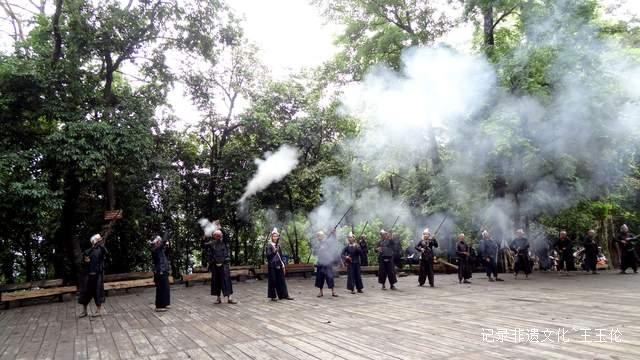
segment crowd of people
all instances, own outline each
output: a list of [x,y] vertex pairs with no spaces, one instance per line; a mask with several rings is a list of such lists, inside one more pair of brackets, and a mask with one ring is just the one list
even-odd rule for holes
[[[324,297],[324,286],[331,290],[331,297],[337,297],[334,278],[334,266],[341,264],[347,269],[347,288],[352,294],[363,293],[363,285],[361,267],[369,265],[367,238],[362,234],[358,240],[351,231],[347,236],[346,245],[342,245],[333,229],[327,236],[323,231],[318,232],[311,250],[317,259],[315,287],[319,289],[318,297]],[[92,299],[96,305],[96,311],[92,316],[101,316],[105,299],[104,282],[104,265],[108,252],[105,246],[105,236],[97,234],[90,238],[91,247],[83,252],[83,270],[79,283],[79,294],[78,301],[83,307],[80,317],[88,316],[87,307]],[[207,236],[203,250],[203,257],[211,274],[211,295],[216,297],[215,304],[221,304],[223,296],[228,304],[237,304],[232,297],[233,291],[230,268],[231,259],[229,246],[224,240],[222,229],[217,229]],[[268,278],[267,285],[267,296],[271,301],[294,300],[289,294],[286,281],[286,263],[280,243],[280,234],[275,227],[271,232],[265,248]],[[165,253],[169,244],[168,233],[162,237],[156,236],[151,243],[151,251],[153,262],[154,282],[156,286],[155,309],[160,312],[170,309],[170,287],[169,282],[170,264]],[[392,233],[382,229],[374,250],[378,257],[378,281],[382,289],[396,290],[397,276],[397,242],[393,240]],[[424,286],[428,279],[429,287],[435,287],[434,264],[438,261],[435,252],[439,244],[427,227],[413,249],[419,256],[418,286]],[[477,252],[485,269],[488,281],[504,281],[498,276],[501,246],[485,229],[482,233]],[[513,271],[516,280],[521,272],[528,278],[532,271],[532,262],[530,254],[530,244],[522,229],[518,229],[509,245],[514,260]],[[620,252],[620,273],[625,273],[630,268],[637,273],[639,263],[636,246],[637,236],[631,233],[627,225],[622,225],[616,239]],[[471,253],[476,251],[465,239],[465,234],[460,233],[456,238],[455,247],[459,283],[469,283],[474,269]],[[567,231],[561,231],[553,247],[559,255],[558,270],[567,272],[575,270],[574,253],[574,243],[567,235]],[[582,240],[585,270],[597,275],[597,259],[599,248],[595,230],[589,230]]]

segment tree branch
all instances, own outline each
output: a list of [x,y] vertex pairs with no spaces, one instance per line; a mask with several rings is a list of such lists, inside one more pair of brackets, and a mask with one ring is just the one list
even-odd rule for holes
[[506,17],[511,14],[516,10],[519,5],[515,5],[510,9],[509,10],[504,12],[493,24],[492,26],[492,30]]

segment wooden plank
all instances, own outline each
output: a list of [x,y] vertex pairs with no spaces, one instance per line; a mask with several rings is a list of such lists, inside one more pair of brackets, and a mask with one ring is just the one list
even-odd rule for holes
[[129,272],[131,273],[110,274],[104,275],[104,283],[120,281],[138,280],[142,279],[153,278],[154,274],[153,272]]
[[0,285],[0,292],[7,292],[21,290],[25,290],[35,288],[45,288],[58,287],[63,285],[63,279],[52,279],[50,280],[44,280],[15,284],[6,284]]
[[[134,288],[155,286],[154,279],[152,278],[146,278],[148,279],[143,279],[124,281],[117,281],[104,284],[105,291],[114,290],[118,290]],[[169,276],[169,283],[173,285],[174,281],[173,276]]]
[[2,293],[2,302],[7,301],[8,302],[29,299],[48,297],[61,295],[63,294],[76,293],[77,289],[76,286],[67,286],[65,287],[60,287],[41,289],[28,290],[18,291],[7,293]]

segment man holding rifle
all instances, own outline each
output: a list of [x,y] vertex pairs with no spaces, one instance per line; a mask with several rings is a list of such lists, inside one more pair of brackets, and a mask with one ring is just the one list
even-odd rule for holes
[[530,245],[528,239],[525,238],[525,234],[523,229],[518,229],[516,232],[516,239],[513,240],[510,245],[510,249],[514,252],[515,256],[514,272],[514,276],[516,279],[520,271],[523,271],[525,274],[525,278],[527,278],[531,272],[531,264],[529,255],[529,251]]
[[623,224],[620,229],[620,233],[616,241],[619,245],[621,256],[621,269],[620,274],[625,274],[627,268],[631,267],[636,274],[637,272],[637,258],[635,250],[635,242],[637,238],[634,234],[630,233],[628,226],[625,224]]
[[268,297],[273,301],[277,301],[278,299],[295,300],[289,296],[285,276],[285,265],[282,259],[282,253],[280,245],[279,246],[280,235],[276,227],[274,228],[270,234],[270,240],[266,247],[266,255],[268,266]]
[[485,268],[487,277],[489,282],[498,281],[504,281],[498,277],[498,267],[497,265],[498,255],[500,247],[496,241],[492,239],[488,231],[484,230],[482,233],[482,238],[479,245],[479,251],[484,261]]
[[328,239],[323,231],[319,231],[316,235],[316,242],[313,251],[317,259],[315,285],[319,290],[317,297],[323,297],[323,288],[326,281],[327,288],[331,289],[333,298],[338,296],[335,292],[334,286],[335,287],[333,270],[333,266],[337,254],[336,250],[337,246],[334,229]]
[[391,290],[397,289],[394,285],[397,281],[395,273],[395,269],[393,257],[394,257],[394,245],[391,239],[391,234],[382,229],[380,232],[380,240],[377,245],[377,251],[379,255],[379,263],[378,280],[383,290],[387,290],[385,284],[388,278]]
[[420,263],[420,270],[418,280],[419,286],[423,286],[428,277],[430,287],[434,287],[434,281],[433,262],[435,258],[433,249],[438,247],[438,243],[436,239],[431,237],[431,234],[429,228],[425,228],[422,235],[422,240],[416,245],[415,250],[421,254]]
[[221,304],[221,294],[226,297],[229,304],[237,304],[231,297],[233,293],[230,271],[230,252],[227,244],[223,239],[223,233],[220,229],[216,229],[212,235],[212,240],[206,243],[205,247],[211,274],[211,294],[217,297],[215,304]]
[[80,293],[78,301],[83,307],[83,311],[79,316],[80,318],[88,316],[87,309],[90,300],[94,299],[97,308],[96,313],[92,316],[97,317],[102,315],[101,306],[105,302],[104,279],[104,264],[106,256],[108,253],[104,245],[104,238],[99,234],[95,234],[90,239],[92,247],[84,251],[82,265],[84,269],[80,280],[79,287]]

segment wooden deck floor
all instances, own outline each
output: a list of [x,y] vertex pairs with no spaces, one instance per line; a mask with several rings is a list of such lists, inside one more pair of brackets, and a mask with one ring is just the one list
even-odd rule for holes
[[93,319],[76,319],[81,307],[70,301],[21,307],[0,312],[0,359],[120,359],[272,359],[486,359],[490,357],[501,359],[640,359],[640,275],[621,275],[606,273],[596,276],[579,273],[566,277],[557,274],[535,273],[532,279],[515,281],[508,275],[504,283],[488,283],[482,274],[475,274],[472,285],[459,285],[454,275],[436,275],[436,288],[418,288],[416,276],[401,277],[398,291],[380,291],[374,277],[365,277],[365,294],[351,295],[344,290],[345,276],[337,279],[340,297],[317,298],[312,279],[293,278],[288,281],[291,295],[297,300],[272,303],[266,297],[266,281],[251,281],[233,285],[238,305],[214,305],[207,286],[172,286],[172,309],[165,313],[153,312],[153,288],[107,298],[105,317]]

